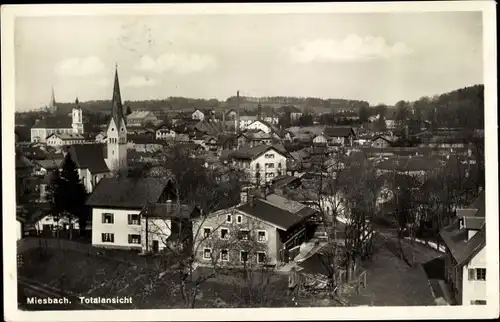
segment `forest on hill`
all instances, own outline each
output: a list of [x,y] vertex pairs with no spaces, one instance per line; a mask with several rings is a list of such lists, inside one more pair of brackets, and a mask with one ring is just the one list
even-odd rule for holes
[[[405,119],[428,120],[437,126],[448,127],[484,128],[484,85],[474,85],[431,97],[423,97],[415,101],[400,101],[393,107],[385,105],[370,106],[367,102],[359,100],[331,99],[288,97],[283,96],[254,98],[250,97],[240,97],[240,108],[247,110],[253,110],[260,102],[265,110],[272,108],[276,109],[285,105],[294,105],[306,112],[313,114],[318,111],[330,113],[333,117],[343,110],[354,111],[359,114],[361,120],[366,121],[369,116],[377,114],[381,115],[381,119]],[[147,110],[162,114],[171,111],[202,109],[228,109],[236,107],[236,97],[232,96],[225,101],[175,97],[165,99],[134,101],[124,101],[124,110]],[[80,106],[90,123],[99,124],[107,119],[110,112],[110,100],[105,100],[80,102]],[[16,113],[16,123],[31,127],[37,118],[48,112],[38,111]],[[58,103],[58,113],[68,114],[74,106],[74,103]]]

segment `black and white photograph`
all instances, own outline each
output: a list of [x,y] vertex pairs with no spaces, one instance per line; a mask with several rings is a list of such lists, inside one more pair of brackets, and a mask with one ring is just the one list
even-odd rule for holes
[[499,316],[498,185],[495,2],[486,1],[441,2],[240,4],[86,5],[2,6],[2,114],[4,277],[4,318],[9,321],[246,320],[361,318],[492,317]]

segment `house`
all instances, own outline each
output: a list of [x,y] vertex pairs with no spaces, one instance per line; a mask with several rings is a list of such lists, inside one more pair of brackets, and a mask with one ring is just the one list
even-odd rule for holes
[[486,210],[485,197],[484,191],[470,206],[465,209],[456,209],[457,218],[452,224],[444,228],[440,233],[446,247],[445,273],[445,277],[448,283],[452,286],[457,304],[462,305],[486,305],[487,301],[486,284],[488,276],[493,276],[495,273],[487,275],[486,268],[487,261],[486,256],[486,242],[485,233],[486,227],[485,214]]
[[276,126],[272,124],[265,121],[259,120],[257,120],[248,125],[246,129],[249,130],[256,130],[261,131],[268,134],[270,133],[274,133],[278,134],[280,131]]
[[147,251],[160,251],[167,246],[169,238],[173,234],[172,218],[187,218],[196,212],[194,208],[182,206],[180,211],[171,204],[174,196],[170,182],[149,176],[148,178],[108,178],[102,179],[88,199],[86,203],[92,210],[92,246],[102,247],[132,249]]
[[328,139],[325,135],[321,134],[313,138],[313,141],[312,141],[314,145],[325,145],[327,144],[329,140]]
[[353,146],[353,141],[356,137],[356,133],[352,127],[326,127],[323,133],[325,136],[329,138],[329,145]]
[[248,268],[266,266],[277,266],[290,261],[290,251],[297,248],[311,237],[311,230],[309,224],[309,220],[316,215],[317,211],[309,207],[275,195],[264,197],[257,196],[244,191],[241,197],[241,203],[237,206],[211,213],[193,221],[193,239],[196,252],[195,257],[200,264],[210,266],[217,262],[220,266],[237,267],[245,266]]
[[238,147],[242,147],[246,145],[253,147],[260,144],[271,145],[274,141],[279,140],[279,136],[277,139],[275,135],[274,135],[270,133],[258,132],[247,132],[240,134],[237,139]]
[[248,126],[258,120],[258,116],[248,115],[240,115],[239,120],[239,131],[246,130]]
[[439,158],[430,156],[409,156],[405,157],[401,156],[396,156],[394,157],[389,157],[375,164],[377,175],[381,175],[385,173],[395,173],[408,175],[421,178],[425,176],[429,173],[438,169],[444,166],[445,162]]
[[193,120],[197,120],[201,121],[210,119],[214,119],[215,115],[215,111],[209,109],[205,110],[196,109],[191,115],[191,117]]
[[[82,112],[77,98],[75,102],[75,105],[72,110],[71,116],[65,115],[57,115],[53,114],[36,121],[36,122],[31,129],[31,142],[46,142],[46,140],[50,135],[55,133],[62,134],[68,134],[72,133],[77,134],[83,134],[84,132]],[[55,107],[55,99],[52,95],[52,103]]]
[[127,145],[127,149],[132,149],[138,152],[156,152],[161,150],[167,143],[163,140],[157,139],[153,136],[147,135],[129,135],[127,139],[128,140]]
[[298,107],[291,105],[287,105],[289,106],[283,106],[280,108],[280,112],[286,115],[290,115],[290,121],[294,121],[300,118],[303,114],[303,113]]
[[371,141],[371,146],[375,148],[379,148],[383,149],[391,147],[394,142],[393,138],[385,136],[379,136],[381,135],[374,137]]
[[106,133],[101,131],[102,132],[100,132],[96,135],[94,140],[96,141],[94,142],[101,143],[106,143],[107,137]]
[[33,162],[34,166],[34,169],[33,174],[37,176],[44,176],[48,173],[54,170],[59,169],[63,166],[62,165],[64,159],[62,155],[61,154],[61,158],[57,159],[53,159],[37,160]]
[[176,132],[170,127],[164,124],[165,125],[162,125],[158,128],[156,129],[155,134],[156,139],[166,140],[167,139],[171,138],[175,138],[176,134]]
[[68,148],[67,153],[68,157],[74,162],[78,170],[79,177],[88,193],[91,193],[100,180],[110,175],[111,171],[106,164],[105,160],[107,156],[105,155],[107,151],[105,144],[80,144],[78,145],[73,145]]
[[158,120],[158,119],[154,113],[150,111],[135,111],[130,114],[126,116],[126,122],[127,126],[132,127],[139,127],[147,125],[149,123],[153,123]]
[[50,134],[46,139],[46,142],[47,146],[57,147],[61,147],[66,145],[77,144],[81,144],[85,142],[86,142],[86,138],[83,135],[75,133],[52,133],[54,134]]
[[258,145],[254,147],[244,147],[237,150],[230,154],[230,158],[235,166],[247,174],[249,181],[259,186],[264,183],[271,182],[275,177],[286,173],[286,162],[287,158],[285,152],[275,146],[267,145]]

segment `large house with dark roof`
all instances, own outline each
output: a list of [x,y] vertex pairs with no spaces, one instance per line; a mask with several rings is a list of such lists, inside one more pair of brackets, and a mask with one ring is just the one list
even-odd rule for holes
[[101,179],[110,175],[110,171],[106,164],[107,152],[106,144],[98,144],[78,144],[70,146],[67,151],[70,157],[76,165],[80,178],[88,193],[92,193],[95,187]]
[[[75,102],[75,105],[72,110],[71,116],[65,115],[60,115],[52,114],[37,121],[31,129],[31,142],[41,142],[45,143],[48,137],[53,134],[83,134],[84,132],[82,111],[79,105],[78,97]],[[52,105],[56,106],[55,98],[52,96],[51,106]]]
[[252,147],[243,147],[229,154],[229,158],[232,160],[232,164],[247,174],[248,181],[258,186],[272,181],[275,177],[286,174],[287,159],[286,152],[277,145],[266,145],[263,144]]
[[313,236],[310,221],[318,212],[311,208],[276,195],[270,195],[266,197],[259,197],[242,191],[241,203],[237,206],[221,210],[198,218],[193,221],[193,234],[195,257],[201,265],[213,265],[215,261],[222,266],[236,267],[246,265],[248,268],[263,265],[275,266],[290,261],[289,255],[291,250],[298,247]]
[[85,204],[92,208],[92,245],[100,247],[131,249],[146,251],[160,251],[168,245],[170,236],[176,233],[175,228],[181,219],[188,223],[191,217],[199,213],[196,208],[182,205],[180,211],[172,202],[174,195],[168,182],[152,177],[146,178],[103,178]]
[[450,283],[454,292],[456,303],[463,305],[486,305],[487,301],[486,284],[487,280],[486,267],[487,263],[486,254],[486,238],[485,236],[486,224],[485,214],[486,208],[484,191],[470,206],[465,209],[457,209],[457,213],[456,220],[450,225],[445,228],[439,233],[446,246],[446,252],[445,273],[448,284]]

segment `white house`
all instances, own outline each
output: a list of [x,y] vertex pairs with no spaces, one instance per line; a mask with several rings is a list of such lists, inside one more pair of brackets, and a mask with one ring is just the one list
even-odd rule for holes
[[187,219],[196,210],[182,205],[181,212],[177,211],[176,205],[172,205],[173,196],[171,186],[160,178],[147,177],[138,179],[130,178],[104,178],[89,198],[86,203],[92,210],[92,244],[99,247],[120,248],[141,250],[145,252],[157,252],[165,248],[172,234],[180,232],[175,228],[182,225],[175,224],[180,220]]
[[273,132],[273,127],[268,123],[264,121],[258,120],[256,120],[248,125],[246,128],[248,130],[258,130],[263,132],[267,134]]
[[176,135],[176,132],[172,129],[167,126],[167,125],[163,125],[157,129],[156,130],[155,135],[156,133],[156,139],[166,140],[169,139],[174,139]]
[[258,117],[256,116],[241,115],[240,118],[239,124],[240,130],[245,130],[251,124],[256,121]]
[[204,120],[206,116],[208,117],[208,115],[205,115],[206,114],[202,111],[198,109],[196,109],[191,115],[192,119],[195,120],[200,120],[200,121]]
[[83,135],[76,133],[53,133],[46,138],[46,143],[48,146],[57,147],[55,148],[60,147],[66,145],[76,144],[80,144],[85,143],[86,139]]
[[485,215],[486,206],[484,191],[470,206],[465,209],[457,209],[457,219],[450,225],[444,228],[440,233],[446,247],[446,255],[445,273],[447,281],[452,286],[457,304],[466,305],[487,305],[486,283],[488,278],[492,276],[491,272],[487,275],[486,266],[486,245],[485,232],[486,228]]
[[287,159],[286,155],[275,147],[270,145],[265,145],[261,144],[253,147],[245,147],[235,151],[230,156],[234,164],[246,173],[250,182],[260,185],[271,181],[277,176],[286,174]]
[[327,144],[328,142],[328,140],[326,136],[322,134],[318,135],[313,138],[313,144]]
[[106,143],[107,141],[107,136],[105,132],[99,132],[95,137],[95,141],[98,143]]

